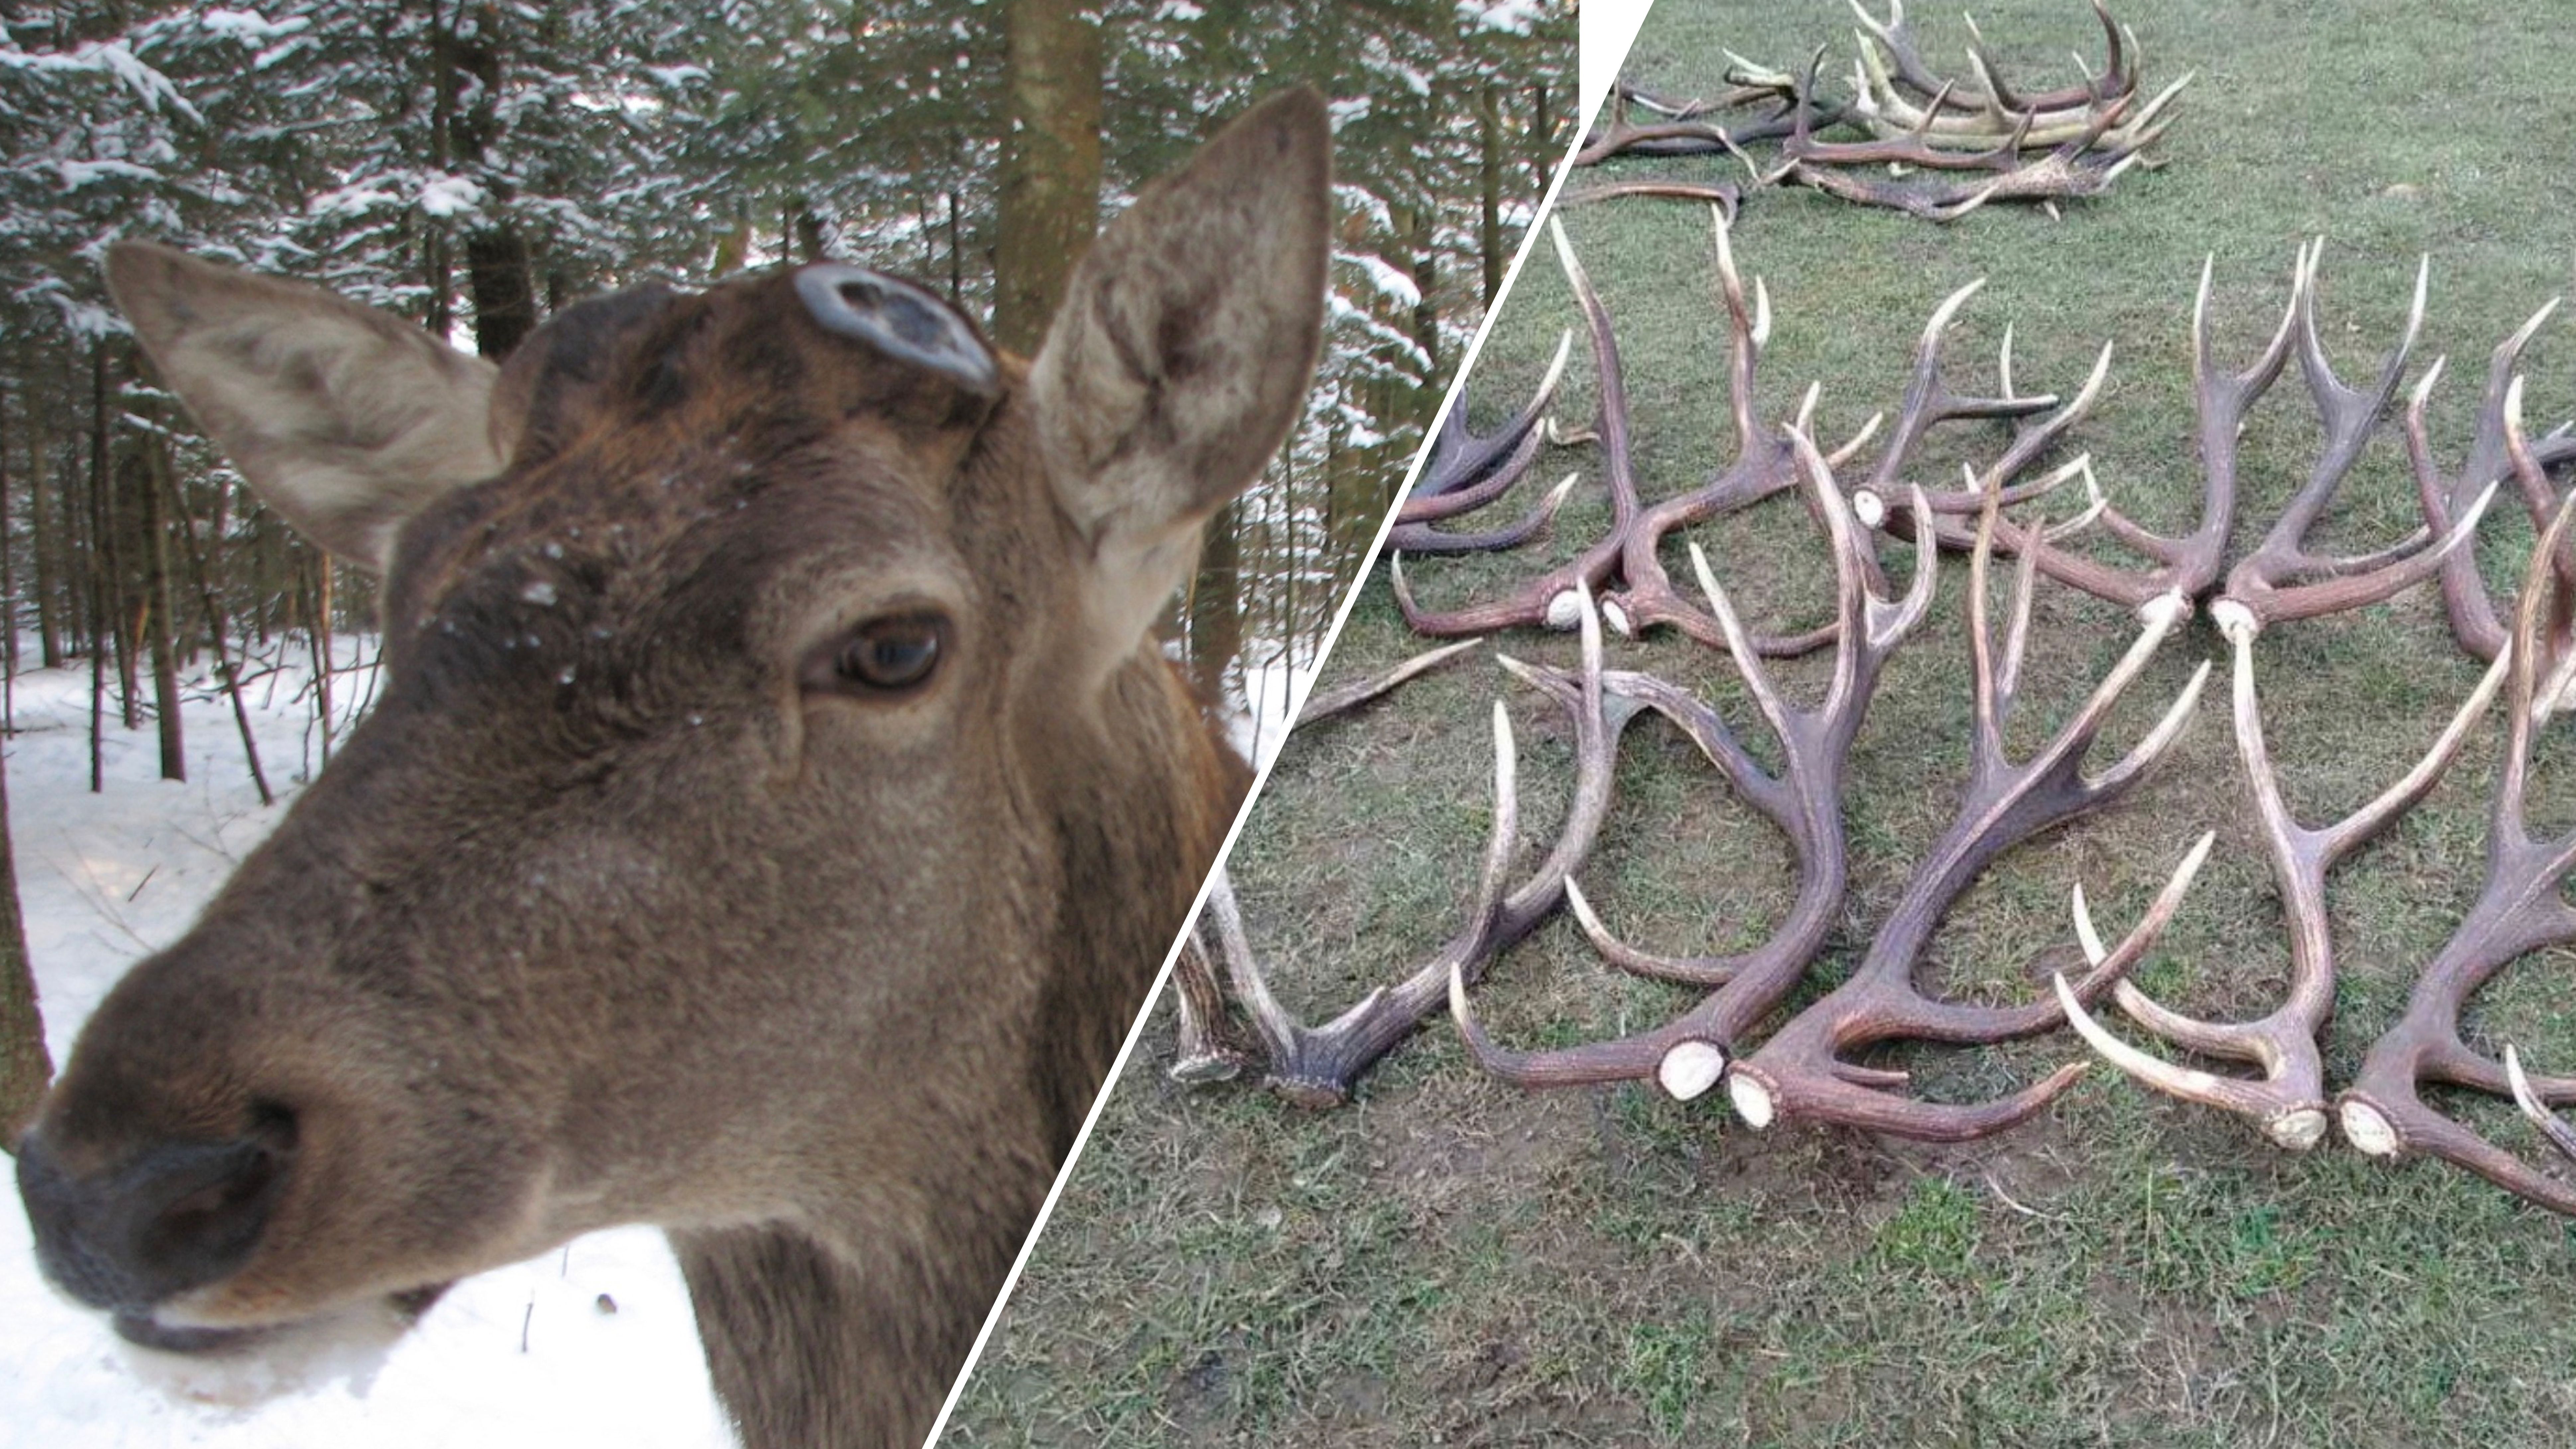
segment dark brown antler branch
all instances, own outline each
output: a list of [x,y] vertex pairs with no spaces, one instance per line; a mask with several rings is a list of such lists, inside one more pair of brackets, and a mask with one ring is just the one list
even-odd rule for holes
[[[2576,865],[2576,833],[2545,841],[2532,836],[2524,807],[2533,737],[2561,698],[2566,682],[2563,667],[2544,680],[2539,644],[2541,612],[2561,587],[2548,563],[2565,540],[2576,499],[2561,505],[2531,555],[2508,650],[2508,746],[2491,810],[2485,881],[2479,897],[2443,950],[2424,970],[2399,1021],[2373,1044],[2338,1107],[2344,1136],[2372,1156],[2431,1155],[2466,1168],[2519,1196],[2560,1213],[2576,1213],[2576,1186],[2548,1176],[2422,1100],[2423,1083],[2445,1083],[2490,1093],[2514,1093],[2539,1116],[2545,1103],[2576,1101],[2576,1080],[2535,1081],[2472,1050],[2460,1035],[2465,1002],[2501,969],[2532,951],[2576,941],[2576,911],[2562,895],[2564,879]],[[2521,432],[2517,405],[2507,407],[2508,450],[2515,469],[2538,470]]]
[[1483,643],[1482,639],[1470,639],[1425,651],[1377,674],[1314,692],[1300,710],[1295,726],[1302,728],[1349,711],[1371,701]]
[[1822,702],[1812,710],[1793,709],[1781,698],[1697,544],[1692,545],[1693,564],[1748,691],[1780,742],[1784,765],[1776,775],[1746,753],[1717,713],[1679,689],[1641,676],[1619,676],[1617,684],[1682,726],[1742,797],[1783,832],[1797,859],[1801,885],[1788,915],[1770,940],[1753,951],[1721,959],[1677,960],[1642,953],[1613,940],[1570,879],[1567,898],[1593,943],[1615,964],[1639,974],[1718,987],[1696,1008],[1656,1031],[1557,1052],[1519,1053],[1497,1046],[1473,1018],[1464,972],[1451,977],[1450,1008],[1473,1055],[1496,1076],[1532,1088],[1654,1078],[1675,1099],[1690,1100],[1715,1085],[1739,1036],[1769,1015],[1806,969],[1839,913],[1849,873],[1840,805],[1849,752],[1885,661],[1929,609],[1937,554],[1924,547],[1910,589],[1901,601],[1877,595],[1867,535],[1853,520],[1825,461],[1802,431],[1791,434],[1817,514],[1824,519],[1838,584],[1838,640],[1833,677]]
[[1465,393],[1453,401],[1417,483],[1399,507],[1388,546],[1413,553],[1452,553],[1513,548],[1545,532],[1577,479],[1571,474],[1517,522],[1497,529],[1472,533],[1452,533],[1433,528],[1433,523],[1475,511],[1499,499],[1531,471],[1545,439],[1541,423],[1553,401],[1570,352],[1572,333],[1567,331],[1532,399],[1501,428],[1481,437],[1468,430]]
[[[1719,621],[1680,595],[1659,557],[1662,541],[1678,530],[1751,505],[1795,485],[1797,472],[1788,441],[1756,416],[1759,358],[1770,333],[1771,313],[1767,290],[1757,276],[1749,292],[1732,253],[1730,220],[1723,211],[1712,208],[1714,247],[1720,294],[1728,319],[1729,407],[1737,442],[1735,458],[1700,487],[1672,496],[1644,510],[1622,537],[1619,575],[1625,587],[1604,594],[1604,614],[1616,632],[1635,637],[1656,626],[1671,626],[1712,647],[1730,647]],[[1756,639],[1760,652],[1775,656],[1802,654],[1834,640],[1833,625],[1783,639]],[[1875,417],[1836,456],[1838,460],[1876,431]],[[1816,393],[1810,389],[1795,427],[1807,428]]]
[[[1932,1103],[1901,1096],[1905,1074],[1855,1064],[1847,1053],[1876,1043],[1906,1038],[1961,1045],[1989,1044],[2045,1031],[2063,1019],[2055,999],[2011,1007],[1987,1007],[1927,998],[1912,976],[1947,907],[1995,857],[2032,836],[2118,799],[2171,749],[2194,710],[2209,669],[2205,662],[2142,741],[2100,776],[2085,777],[2082,764],[2114,705],[2186,612],[2178,600],[2145,609],[2140,636],[2053,740],[2028,761],[2017,765],[2006,756],[2003,731],[2017,698],[2036,569],[2027,558],[2017,570],[2010,619],[1999,657],[1988,624],[1987,582],[2001,489],[1990,480],[1971,561],[1969,630],[1976,697],[1971,776],[1960,812],[1914,873],[1855,974],[1727,1070],[1729,1097],[1746,1121],[1759,1129],[1781,1119],[1837,1123],[1921,1138],[1963,1140],[2002,1130],[2040,1110],[2079,1075],[2084,1064],[2072,1063],[2010,1097],[1977,1106]],[[2091,1000],[2119,978],[2149,949],[2177,907],[2212,843],[2206,835],[2190,850],[2136,927],[2074,989],[2079,1000]]]
[[[1588,138],[1573,162],[1577,166],[1593,165],[1620,155],[1665,156],[1713,154],[1779,138],[1800,122],[1826,127],[1842,122],[1850,112],[1840,104],[1828,104],[1809,112],[1814,103],[1772,72],[1746,66],[1742,75],[1730,74],[1731,86],[1714,100],[1674,104],[1623,82],[1614,89],[1601,128]],[[1712,119],[1720,113],[1766,106],[1769,113],[1730,123]],[[1660,113],[1662,120],[1632,120],[1632,110],[1638,106]]]
[[[2263,1074],[2257,1079],[2217,1075],[2157,1058],[2112,1035],[2089,1015],[2061,974],[2053,978],[2061,1006],[2078,1033],[2110,1063],[2156,1090],[2252,1118],[2275,1145],[2302,1151],[2322,1140],[2330,1124],[2318,1035],[2333,1007],[2333,947],[2325,888],[2326,877],[2342,860],[2382,833],[2433,789],[2483,716],[2504,678],[2502,667],[2491,668],[2423,758],[2405,776],[2365,806],[2330,827],[2304,827],[2289,811],[2266,746],[2253,677],[2252,650],[2258,623],[2240,606],[2222,602],[2212,611],[2233,648],[2233,712],[2236,737],[2290,933],[2291,981],[2283,1005],[2259,1020],[2223,1024],[2186,1017],[2155,1002],[2128,979],[2114,984],[2115,998],[2128,1015],[2154,1034],[2195,1053],[2251,1064]],[[2097,963],[2105,955],[2080,906],[2078,918],[2088,956]]]

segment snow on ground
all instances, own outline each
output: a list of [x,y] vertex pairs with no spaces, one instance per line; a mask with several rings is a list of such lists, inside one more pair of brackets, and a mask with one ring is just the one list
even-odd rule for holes
[[[23,1209],[10,1189],[0,1215],[0,1446],[58,1449],[224,1446],[269,1449],[561,1446],[715,1446],[732,1442],[710,1390],[683,1282],[660,1233],[639,1227],[586,1236],[553,1254],[461,1282],[410,1332],[373,1351],[336,1344],[230,1362],[183,1359],[125,1345],[99,1315],[75,1307],[41,1282]],[[274,826],[317,748],[302,690],[310,672],[289,661],[249,687],[256,736],[280,805],[260,807],[228,704],[200,677],[184,712],[189,782],[158,781],[156,734],[108,726],[105,793],[89,794],[87,669],[31,673],[18,679],[6,762],[12,835],[26,927],[51,1048],[59,1064],[89,1013],[128,964],[179,937],[237,860]],[[361,641],[343,640],[335,693],[344,712],[366,691]]]

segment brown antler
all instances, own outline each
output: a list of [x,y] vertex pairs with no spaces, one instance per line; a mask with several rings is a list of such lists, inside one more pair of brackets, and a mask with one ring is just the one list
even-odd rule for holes
[[2294,285],[2296,354],[2320,419],[2324,439],[2311,474],[2252,554],[2241,559],[2228,576],[2224,599],[2236,605],[2251,629],[2286,620],[2314,617],[2376,603],[2434,575],[2471,537],[2497,486],[2492,483],[2438,536],[2426,531],[2376,555],[2327,557],[2311,552],[2306,542],[2345,478],[2361,458],[2399,384],[2423,322],[2429,279],[2429,255],[2421,261],[2405,329],[2368,389],[2350,388],[2335,375],[2318,334],[2316,318],[2321,237],[2307,249],[2301,281]]
[[1506,893],[1517,826],[1516,761],[1508,713],[1496,702],[1496,814],[1468,923],[1404,982],[1377,990],[1323,1027],[1305,1027],[1276,1001],[1256,963],[1230,885],[1221,869],[1212,882],[1208,901],[1216,938],[1234,994],[1264,1045],[1264,1079],[1273,1090],[1299,1106],[1328,1107],[1347,1101],[1356,1079],[1440,1004],[1454,972],[1472,981],[1494,956],[1522,938],[1560,904],[1568,876],[1587,858],[1610,807],[1618,739],[1641,705],[1604,695],[1600,623],[1587,591],[1577,589],[1583,664],[1579,684],[1563,687],[1546,672],[1504,657],[1505,668],[1571,707],[1575,722],[1576,782],[1557,842],[1526,881]]
[[1482,639],[1470,639],[1424,651],[1380,673],[1314,692],[1299,711],[1295,726],[1300,729],[1349,711],[1375,699],[1483,643]]
[[1740,745],[1716,712],[1679,689],[1643,676],[1618,676],[1613,688],[1630,693],[1680,724],[1743,799],[1781,830],[1797,859],[1801,886],[1787,916],[1770,940],[1748,953],[1715,959],[1672,959],[1638,951],[1613,940],[1570,879],[1566,896],[1587,934],[1608,960],[1638,974],[1719,988],[1694,1009],[1656,1031],[1556,1052],[1522,1053],[1498,1047],[1472,1016],[1464,972],[1451,976],[1450,1007],[1471,1052],[1491,1072],[1524,1087],[1535,1088],[1655,1078],[1672,1097],[1690,1101],[1717,1083],[1737,1038],[1768,1015],[1802,975],[1840,912],[1849,872],[1840,802],[1850,748],[1887,658],[1930,608],[1937,553],[1922,547],[1911,586],[1901,601],[1876,594],[1867,534],[1854,522],[1826,463],[1801,430],[1791,434],[1816,512],[1825,522],[1838,585],[1838,642],[1832,678],[1823,701],[1812,710],[1792,709],[1780,696],[1697,544],[1690,547],[1695,569],[1747,690],[1780,742],[1783,764],[1777,774],[1767,771]]
[[[2285,1149],[2306,1150],[2323,1138],[2330,1122],[2317,1037],[2333,1007],[2334,965],[2324,879],[2343,859],[2380,834],[2433,789],[2486,711],[2503,679],[2503,667],[2491,668],[2426,754],[2404,777],[2362,808],[2329,827],[2305,827],[2289,812],[2266,747],[2253,673],[2252,650],[2259,623],[2243,606],[2222,601],[2212,613],[2233,647],[2233,726],[2290,933],[2291,979],[2284,1004],[2260,1020],[2238,1023],[2205,1022],[2181,1015],[2155,1002],[2127,978],[2115,983],[2114,996],[2123,1010],[2146,1029],[2189,1051],[2253,1064],[2263,1075],[2258,1079],[2223,1076],[2163,1061],[2112,1035],[2089,1015],[2061,974],[2053,978],[2060,1003],[2077,1032],[2106,1060],[2152,1088],[2255,1119],[2268,1138]],[[2079,904],[2078,919],[2088,956],[2098,964],[2105,954]]]
[[[2200,525],[2190,534],[2176,539],[2159,536],[2112,508],[2102,514],[2103,525],[2124,545],[2152,561],[2142,570],[2119,570],[2095,559],[2040,543],[2038,567],[2063,583],[2132,609],[2162,608],[2159,599],[2177,598],[2188,608],[2217,582],[2236,507],[2239,438],[2246,415],[2285,367],[2295,341],[2302,294],[2310,275],[2310,253],[2304,246],[2294,267],[2293,295],[2271,340],[2247,370],[2227,375],[2216,372],[2208,318],[2215,256],[2205,261],[2195,302],[2192,327],[2197,441],[2203,492]],[[1945,547],[1967,548],[1974,536],[1945,518],[1982,507],[1977,493],[1927,493],[1939,539]],[[1863,517],[1886,512],[1893,530],[1904,535],[1917,525],[1916,519],[1875,497],[1854,500]],[[1998,525],[1997,546],[2017,555],[2031,546],[2027,532],[2007,522]]]
[[[1177,1081],[1202,1083],[1230,1080],[1260,1059],[1260,1050],[1234,1030],[1207,937],[1208,922],[1204,914],[1193,923],[1174,968],[1177,1025],[1176,1055],[1168,1074]],[[1312,692],[1298,714],[1294,727],[1302,729],[1374,701],[1412,679],[1480,646],[1482,639],[1470,639],[1422,652],[1374,675]]]
[[[2576,863],[2576,833],[2542,841],[2530,833],[2524,802],[2533,737],[2568,683],[2564,665],[2544,680],[2539,645],[2540,613],[2559,583],[2548,562],[2564,542],[2576,498],[2559,507],[2530,557],[2508,649],[2508,741],[2491,811],[2485,880],[2480,895],[2448,943],[2421,974],[2402,1018],[2373,1044],[2338,1106],[2344,1136],[2365,1153],[2386,1158],[2421,1152],[2467,1168],[2510,1192],[2561,1213],[2576,1213],[2576,1186],[2551,1178],[2423,1101],[2420,1085],[2435,1081],[2492,1093],[2513,1092],[2535,1116],[2547,1116],[2543,1103],[2576,1101],[2576,1080],[2527,1078],[2514,1059],[2510,1071],[2471,1049],[2461,1037],[2461,1014],[2469,997],[2502,968],[2532,951],[2576,941],[2576,910],[2562,897],[2563,881]],[[2509,459],[2518,472],[2539,470],[2520,429],[2518,387],[2513,387],[2506,410]]]
[[[2002,1130],[2041,1109],[2080,1074],[2083,1063],[2071,1063],[2010,1097],[1978,1106],[1930,1103],[1899,1095],[1906,1074],[1853,1064],[1844,1054],[1876,1042],[1907,1038],[1962,1045],[1993,1043],[2045,1031],[2063,1018],[2055,999],[2011,1007],[1985,1007],[1928,998],[1912,975],[1946,908],[1994,858],[2022,841],[2119,798],[2168,752],[2189,720],[2208,673],[2205,662],[2137,746],[2097,778],[2085,778],[2082,764],[2112,708],[2186,611],[2178,600],[2144,609],[2141,635],[2054,739],[2029,761],[2016,765],[2005,754],[2004,729],[2017,697],[2034,584],[2034,564],[2027,557],[2017,570],[2009,625],[1999,659],[1992,644],[1986,592],[2001,489],[1989,479],[1972,557],[1967,609],[1976,701],[1970,782],[1958,816],[1916,870],[1852,976],[1727,1070],[1729,1096],[1741,1116],[1758,1129],[1782,1118],[1839,1123],[1920,1138],[1963,1140]],[[2205,858],[2212,839],[2205,835],[2187,854],[2136,927],[2075,988],[2079,1000],[2091,1000],[2127,971],[2152,945]]]
[[[1722,209],[1711,208],[1716,267],[1729,326],[1729,405],[1737,441],[1735,459],[1700,487],[1668,498],[1644,510],[1623,535],[1619,573],[1625,587],[1604,594],[1604,616],[1618,632],[1633,637],[1659,625],[1671,626],[1713,647],[1732,647],[1718,620],[1680,595],[1661,562],[1660,545],[1672,532],[1760,501],[1796,484],[1798,473],[1788,441],[1756,417],[1758,363],[1770,331],[1771,315],[1767,289],[1757,276],[1749,294],[1732,252],[1730,220]],[[1757,638],[1756,648],[1770,656],[1803,654],[1834,640],[1834,625],[1781,639]],[[1874,416],[1833,458],[1837,463],[1873,435],[1880,420]],[[1794,427],[1808,428],[1817,391],[1809,389]]]
[[[2429,398],[2445,362],[2437,357],[2411,395],[2404,422],[2407,445],[2429,531],[2438,534],[2449,532],[2452,518],[2501,480],[2515,479],[2534,528],[2543,528],[2559,503],[2555,490],[2547,485],[2545,471],[2576,460],[2576,439],[2565,425],[2529,446],[2542,472],[2527,480],[2513,469],[2506,445],[2505,402],[2516,381],[2522,354],[2561,303],[2553,297],[2494,351],[2471,447],[2458,473],[2446,478],[2432,458],[2426,416]],[[2462,548],[2444,558],[2440,574],[2446,614],[2456,640],[2475,657],[2491,661],[2503,651],[2508,636],[2479,573],[2474,551]],[[2543,660],[2564,655],[2570,630],[2563,613],[2548,622]],[[2576,583],[2576,564],[2562,556],[2557,565],[2562,582]]]
[[[1836,125],[1849,111],[1838,103],[1822,106],[1812,118],[1806,113],[1813,102],[1776,73],[1738,59],[1738,70],[1729,72],[1730,87],[1714,99],[1673,103],[1622,81],[1615,87],[1601,128],[1587,139],[1572,164],[1585,167],[1622,155],[1666,156],[1710,154],[1784,136],[1796,124]],[[1721,112],[1742,110],[1769,105],[1770,113],[1730,124],[1707,118]],[[1640,122],[1631,119],[1632,106],[1659,112],[1664,119]]]
[[1534,464],[1545,438],[1540,424],[1553,400],[1570,352],[1572,332],[1565,332],[1544,377],[1529,402],[1502,427],[1482,437],[1470,432],[1467,422],[1468,402],[1463,390],[1452,402],[1416,484],[1399,506],[1388,544],[1394,549],[1421,554],[1500,550],[1518,546],[1545,532],[1577,478],[1571,474],[1519,520],[1502,528],[1474,533],[1446,533],[1431,524],[1481,509],[1515,486]]
[[[2102,0],[2093,0],[2093,9],[2105,33],[2106,57],[2104,72],[2097,76],[2077,60],[2086,82],[2076,87],[2019,95],[1998,84],[1999,71],[1971,20],[1972,58],[1988,88],[1960,87],[1937,76],[1924,59],[1904,10],[1903,0],[1890,0],[1890,18],[1881,22],[1852,0],[1852,7],[1861,24],[1886,52],[1884,64],[1893,68],[1893,81],[1926,99],[1934,110],[1949,109],[1978,114],[2053,111],[2103,103],[2135,91],[2139,46],[2112,17]],[[1861,49],[1872,49],[1865,38]]]
[[1416,633],[1439,638],[1486,633],[1509,627],[1537,625],[1565,628],[1576,624],[1578,594],[1600,589],[1616,566],[1625,534],[1639,514],[1625,385],[1610,316],[1583,270],[1559,221],[1549,218],[1549,234],[1585,318],[1599,379],[1597,425],[1612,508],[1609,530],[1570,561],[1553,568],[1504,597],[1444,612],[1418,608],[1404,576],[1401,551],[1390,552],[1391,586],[1400,611]]
[[1205,919],[1193,923],[1174,968],[1177,1051],[1167,1074],[1174,1080],[1192,1085],[1232,1080],[1259,1061],[1259,1052],[1240,1038],[1233,1026],[1205,937]]
[[[1674,531],[1759,501],[1795,484],[1798,473],[1791,446],[1778,430],[1764,426],[1755,415],[1758,363],[1771,324],[1767,290],[1757,276],[1748,294],[1732,252],[1730,224],[1722,213],[1712,213],[1717,268],[1730,326],[1729,400],[1737,442],[1736,458],[1703,486],[1645,508],[1625,534],[1618,571],[1626,587],[1604,594],[1604,614],[1618,631],[1632,635],[1667,624],[1706,644],[1725,648],[1729,642],[1717,619],[1679,594],[1660,560],[1660,544]],[[1949,392],[1940,374],[1944,339],[1961,308],[1983,284],[1980,280],[1957,291],[1936,309],[1919,339],[1899,422],[1872,475],[1873,485],[1884,492],[1932,429],[1945,423],[1990,419],[2021,420],[2059,405],[2054,395],[2011,396],[2008,342],[2005,359],[2006,395],[1990,399]],[[2078,397],[2013,446],[1994,467],[2002,477],[2015,477],[2090,407],[2102,374],[2101,369]],[[1797,635],[1753,638],[1758,652],[1773,657],[1802,654],[1834,641],[1838,624]],[[1854,436],[1825,459],[1829,469],[1841,466],[1876,434],[1883,416],[1873,415]],[[2007,501],[2041,495],[2080,472],[2080,462],[2051,476],[2012,488]],[[1809,388],[1792,430],[1808,431],[1817,390]]]
[[[1717,622],[1678,596],[1656,552],[1662,539],[1675,530],[1767,498],[1796,481],[1786,444],[1755,418],[1754,374],[1769,328],[1769,299],[1757,278],[1749,298],[1732,256],[1724,210],[1712,207],[1720,280],[1730,325],[1731,403],[1739,439],[1738,458],[1702,485],[1645,508],[1638,503],[1628,402],[1609,316],[1553,217],[1550,230],[1588,323],[1602,380],[1596,435],[1603,448],[1614,517],[1607,532],[1581,554],[1500,599],[1445,613],[1424,612],[1415,605],[1398,554],[1390,565],[1396,602],[1415,631],[1436,636],[1539,623],[1561,628],[1570,623],[1577,587],[1602,588],[1617,576],[1626,586],[1601,593],[1601,612],[1612,629],[1629,636],[1658,625],[1672,625],[1711,645],[1723,643]],[[1765,654],[1802,654],[1832,640],[1831,626],[1786,638],[1756,640]],[[2016,416],[2053,401],[2043,398],[2005,405]],[[1835,457],[1844,457],[1875,430],[1874,420]]]

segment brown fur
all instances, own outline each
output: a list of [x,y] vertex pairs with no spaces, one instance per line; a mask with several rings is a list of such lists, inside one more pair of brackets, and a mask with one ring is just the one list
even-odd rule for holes
[[[257,1327],[429,1288],[619,1222],[665,1225],[690,1284],[717,1389],[751,1447],[917,1442],[973,1336],[1234,811],[1246,777],[1147,638],[1133,600],[1194,553],[1198,521],[1260,468],[1292,416],[1319,334],[1325,217],[1321,102],[1302,92],[1264,106],[1121,220],[1072,288],[1082,314],[1033,364],[1003,357],[997,396],[893,360],[812,323],[786,274],[687,295],[647,289],[583,305],[534,334],[497,379],[433,362],[489,394],[487,446],[510,461],[496,478],[422,494],[419,477],[370,482],[358,434],[419,435],[349,423],[350,376],[416,414],[467,405],[416,396],[348,305],[299,289],[301,352],[255,377],[236,341],[192,364],[190,327],[231,284],[172,252],[121,248],[115,279],[157,361],[251,475],[306,525],[363,549],[397,500],[384,551],[388,682],[376,710],[177,946],[136,966],[93,1017],[29,1141],[54,1203],[80,1200],[159,1143],[284,1142],[274,1211],[239,1269],[145,1305],[81,1262],[75,1210],[30,1203],[49,1271],[94,1301],[171,1324]],[[950,621],[932,682],[900,696],[815,686],[815,670],[860,621],[928,609]],[[297,472],[316,418],[332,419],[328,468]],[[1233,227],[1174,223],[1231,207]]]

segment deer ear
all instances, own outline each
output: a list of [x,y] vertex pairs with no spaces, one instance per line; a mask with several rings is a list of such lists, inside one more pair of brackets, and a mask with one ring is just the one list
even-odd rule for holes
[[309,285],[252,275],[149,243],[122,242],[108,253],[109,288],[164,379],[264,500],[301,532],[348,561],[382,572],[402,524],[448,491],[496,474],[504,463],[488,428],[494,367],[442,343],[415,324]]
[[1330,225],[1330,129],[1321,95],[1302,87],[1264,101],[1202,147],[1185,169],[1154,184],[1104,232],[1078,269],[1032,370],[1031,393],[1059,503],[1091,546],[1122,651],[1141,638],[1164,600],[1194,565],[1198,527],[1211,512],[1251,483],[1283,440],[1309,387],[1321,339]]

